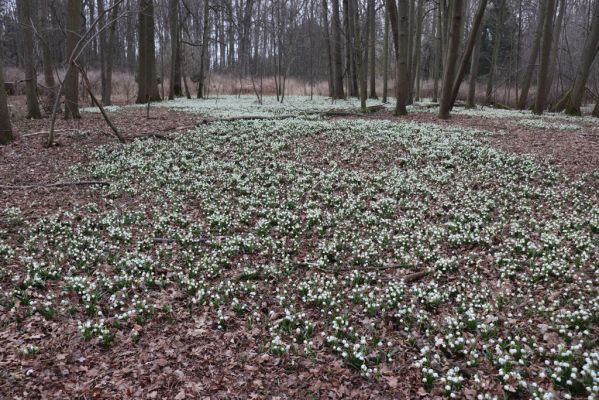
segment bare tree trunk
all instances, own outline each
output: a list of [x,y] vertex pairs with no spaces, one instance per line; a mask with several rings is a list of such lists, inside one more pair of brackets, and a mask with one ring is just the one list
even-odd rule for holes
[[497,65],[498,61],[502,35],[504,14],[505,4],[505,0],[501,0],[499,4],[499,16],[496,22],[495,29],[495,36],[493,39],[493,48],[492,57],[487,83],[485,104],[489,105],[494,103],[494,82]]
[[375,34],[376,36],[375,15],[375,0],[369,0],[368,5],[368,50],[369,60],[368,62],[370,70],[369,74],[370,76],[370,92],[369,97],[372,99],[378,99],[376,92],[376,41]]
[[563,20],[566,8],[566,0],[559,0],[560,4],[559,7],[559,11],[555,25],[554,35],[553,40],[553,44],[551,49],[550,64],[548,76],[548,80],[549,84],[547,88],[547,93],[546,95],[548,99],[551,94],[551,84],[554,80],[555,72],[557,68],[558,62],[558,53],[561,35],[561,33],[563,26]]
[[545,2],[541,0],[539,7],[540,12],[538,21],[530,57],[522,82],[522,87],[520,97],[518,103],[518,109],[522,110],[526,108],[530,88],[533,74],[538,56],[546,11]]
[[546,10],[543,33],[543,37],[540,58],[540,66],[537,91],[536,100],[533,112],[538,115],[542,114],[545,108],[547,93],[547,88],[549,84],[547,81],[549,68],[551,49],[553,17],[555,6],[555,0],[546,0]]
[[417,0],[417,4],[412,3],[412,8],[415,9],[411,12],[414,26],[412,30],[413,34],[412,43],[413,41],[411,56],[411,64],[409,76],[410,76],[410,97],[412,101],[413,99],[415,91],[417,72],[420,67],[421,49],[422,27],[424,7],[424,3],[423,0]]
[[599,98],[598,98],[594,108],[592,112],[592,115],[597,118],[599,118]]
[[111,24],[109,28],[109,33],[107,49],[105,53],[106,77],[105,75],[106,83],[105,90],[102,96],[103,103],[108,106],[112,104],[111,98],[112,96],[112,84],[113,62],[113,55],[116,45],[116,32],[118,16],[119,4],[113,1],[111,15]]
[[[81,118],[78,99],[79,95],[78,85],[79,81],[79,74],[78,69],[67,65],[67,73],[64,80],[65,106],[64,115],[65,119],[76,119]],[[67,5],[66,34],[66,55],[72,54],[80,38],[81,24],[81,0],[68,0]]]
[[332,13],[333,49],[334,81],[334,99],[344,99],[345,97],[343,83],[343,67],[342,62],[341,39],[341,24],[339,10],[339,0],[332,0]]
[[434,50],[433,65],[433,93],[432,102],[438,102],[439,84],[440,74],[441,70],[442,50],[442,40],[441,33],[442,29],[441,18],[441,14],[440,10],[435,10],[435,14],[433,20],[433,26],[435,26]]
[[409,99],[409,94],[410,90],[409,85],[408,59],[409,41],[409,26],[408,22],[409,16],[409,11],[407,1],[401,0],[397,9],[399,24],[399,35],[398,44],[399,50],[397,86],[397,100],[395,113],[398,115],[407,115],[407,110],[406,106]]
[[7,96],[5,91],[3,66],[4,60],[3,62],[2,51],[0,51],[0,81],[2,84],[0,87],[0,145],[6,144],[14,140],[10,116],[7,104]]
[[591,27],[591,31],[586,39],[582,56],[581,61],[578,67],[575,80],[569,98],[567,105],[565,109],[567,114],[572,115],[581,115],[580,107],[581,107],[590,70],[590,68],[596,56],[599,43],[599,1],[595,1],[595,7]]
[[139,23],[139,52],[138,95],[136,103],[140,104],[155,101],[159,101],[160,99],[156,77],[156,68],[154,36],[154,9],[153,0],[140,0]]
[[[198,89],[197,98],[204,98],[205,94],[205,79],[206,59],[208,51],[209,19],[209,0],[204,0],[203,21],[202,44],[200,56],[200,68],[198,80]],[[243,66],[242,69],[243,72]]]
[[25,73],[27,108],[27,117],[35,119],[41,118],[41,113],[37,96],[37,75],[35,69],[33,53],[34,49],[33,44],[33,34],[31,12],[31,0],[18,0],[17,5],[21,30],[23,37],[23,57]]
[[172,101],[175,97],[176,76],[177,60],[179,49],[179,0],[169,0],[169,22],[171,45],[171,54],[169,92],[168,99]]
[[443,84],[440,103],[439,118],[442,119],[448,119],[451,106],[451,99],[457,64],[457,58],[459,50],[463,13],[464,0],[453,0],[452,14],[452,21],[449,33],[449,37],[446,60],[444,71]]
[[420,100],[420,78],[421,74],[422,44],[422,35],[424,19],[424,0],[418,0],[418,3],[416,15],[416,25],[415,50],[415,59],[414,68],[412,72],[412,85],[415,95],[415,100],[418,101]]
[[390,31],[389,22],[389,13],[385,8],[384,36],[383,55],[383,103],[387,103],[388,91],[388,84],[389,62],[389,29]]
[[[102,104],[106,105],[105,95],[106,91],[107,84],[106,77],[106,70],[105,57],[107,44],[106,35],[106,31],[103,29],[101,29],[98,34],[99,62],[100,68],[101,84]],[[103,26],[106,22],[107,18],[104,17],[105,11],[104,0],[97,0],[98,13],[100,21],[98,25]]]
[[329,30],[328,11],[328,7],[327,0],[322,0],[323,25],[325,36],[325,42],[327,57],[328,65],[328,81],[329,97],[334,98],[335,94],[334,89],[334,64],[332,55],[331,40]]
[[356,72],[359,82],[358,89],[362,112],[366,112],[367,88],[367,79],[365,58],[366,51],[362,51],[362,41],[357,0],[349,0],[348,4],[350,13],[350,29],[353,33],[354,56],[356,61]]
[[44,77],[44,81],[47,93],[44,108],[47,112],[51,112],[56,96],[57,87],[54,75],[54,67],[52,59],[52,55],[50,49],[47,39],[49,35],[48,16],[49,15],[48,0],[40,0],[39,19],[40,34],[43,36],[43,40],[39,41],[41,49]]
[[[474,19],[472,29],[469,35],[465,50],[461,60],[460,66],[453,84],[450,110],[452,109],[458,96],[459,90],[467,69],[470,64],[472,70],[472,53],[476,43],[480,35],[480,29],[484,16],[487,3],[487,0],[480,0],[480,2]],[[478,67],[478,60],[477,65]]]

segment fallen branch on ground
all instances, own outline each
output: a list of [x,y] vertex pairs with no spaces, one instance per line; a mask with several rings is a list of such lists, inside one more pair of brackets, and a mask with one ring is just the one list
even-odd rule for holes
[[110,182],[106,181],[101,181],[94,180],[90,181],[66,182],[61,182],[46,184],[41,184],[19,185],[0,185],[0,188],[5,189],[11,189],[15,190],[36,188],[53,187],[81,186],[94,185],[107,186],[111,184]]

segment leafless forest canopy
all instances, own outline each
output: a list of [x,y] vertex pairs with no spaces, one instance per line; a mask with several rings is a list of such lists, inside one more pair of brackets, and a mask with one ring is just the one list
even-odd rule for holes
[[[592,0],[436,0],[382,1],[378,0],[9,0],[0,4],[0,32],[6,88],[9,93],[29,93],[28,102],[42,101],[42,108],[51,109],[56,92],[64,79],[66,117],[78,113],[69,106],[77,103],[77,86],[81,95],[86,94],[83,82],[78,85],[79,69],[87,71],[92,89],[105,104],[153,100],[185,95],[201,97],[219,93],[276,94],[282,101],[287,94],[317,94],[335,97],[397,97],[399,113],[405,105],[421,98],[450,98],[444,109],[450,109],[457,98],[482,104],[509,107],[566,110],[573,114],[579,113],[581,104],[593,101],[599,92],[598,68],[593,62],[598,50],[598,3]],[[28,113],[36,117],[38,106],[30,104]],[[538,96],[538,87],[545,93]],[[37,85],[30,77],[36,75]]]

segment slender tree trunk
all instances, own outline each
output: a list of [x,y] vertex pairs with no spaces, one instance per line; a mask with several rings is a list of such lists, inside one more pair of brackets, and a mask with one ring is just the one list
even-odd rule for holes
[[409,98],[409,94],[410,90],[409,85],[410,84],[408,72],[409,28],[408,20],[409,18],[409,11],[407,1],[401,0],[397,9],[399,24],[399,35],[398,43],[399,51],[398,55],[397,80],[397,100],[395,112],[396,115],[407,115],[407,108],[406,108]]
[[599,1],[595,1],[595,5],[590,34],[586,38],[581,60],[577,70],[576,77],[566,107],[566,113],[570,115],[581,115],[580,109],[584,97],[586,84],[589,76],[590,68],[596,56],[599,43]]
[[460,37],[462,22],[464,0],[453,0],[453,5],[451,14],[452,18],[452,21],[449,33],[449,39],[443,79],[443,84],[440,104],[439,117],[441,119],[448,119],[451,106],[451,99],[457,64],[457,58],[460,46]]
[[343,82],[343,70],[341,44],[341,28],[339,0],[332,0],[332,18],[333,44],[334,78],[334,99],[344,99],[345,97]]
[[410,103],[412,102],[415,91],[417,71],[420,66],[420,59],[422,50],[421,45],[423,15],[424,9],[424,4],[423,0],[417,0],[417,3],[411,2],[412,8],[410,12],[412,20],[412,27],[411,29],[412,35],[411,59],[409,75],[410,79]]
[[156,66],[154,36],[154,7],[153,0],[140,0],[139,23],[139,57],[138,66],[139,70],[138,77],[138,96],[136,102],[137,104],[161,100],[158,89],[156,77]]
[[0,145],[6,144],[14,140],[10,116],[7,104],[7,95],[5,91],[3,66],[3,62],[4,64],[1,48],[0,50],[0,81],[2,84],[0,87]]
[[49,13],[48,0],[40,0],[39,19],[39,31],[45,40],[40,40],[39,42],[41,49],[42,60],[44,76],[44,81],[47,93],[44,107],[47,112],[51,112],[56,96],[57,87],[54,75],[54,67],[52,59],[52,56],[48,42],[49,33],[48,18]]
[[493,48],[492,57],[487,83],[485,104],[489,105],[494,103],[494,83],[498,60],[502,37],[503,24],[505,4],[505,0],[501,0],[499,3],[499,14],[498,18],[496,22],[495,31],[495,36],[493,39]]
[[[177,59],[179,50],[179,0],[169,0],[169,18],[171,46],[171,54],[169,92],[168,99],[172,101],[175,97],[175,86],[177,85],[176,80]],[[180,82],[179,84],[179,90],[180,88]]]
[[595,106],[592,112],[592,115],[597,118],[599,118],[599,96],[596,102]]
[[[79,110],[79,92],[78,88],[79,78],[79,74],[78,69],[71,66],[67,66],[67,73],[64,80],[65,106],[64,115],[65,119],[76,119],[81,118]],[[66,54],[71,55],[80,38],[81,22],[81,0],[68,0],[67,5],[66,34]]]
[[370,90],[369,97],[372,99],[378,99],[376,92],[376,31],[375,20],[376,22],[375,13],[375,0],[369,0],[368,5],[368,42],[369,53],[368,51],[369,59],[368,63],[370,70],[369,74],[370,76]]
[[[101,82],[101,90],[102,98],[101,100],[103,105],[107,105],[105,97],[107,84],[106,75],[106,69],[105,58],[107,43],[106,30],[100,30],[98,34],[98,47]],[[104,15],[105,9],[104,0],[97,0],[98,13],[99,19],[100,17],[99,26],[101,27],[105,25],[107,19]]]
[[107,50],[105,53],[106,79],[106,85],[102,97],[104,105],[108,106],[112,104],[112,86],[113,60],[113,55],[115,50],[117,38],[116,34],[119,4],[114,1],[112,2],[111,23],[109,30]]
[[328,11],[328,7],[327,0],[322,0],[323,25],[325,36],[325,43],[327,59],[328,75],[328,81],[329,97],[333,98],[335,97],[334,84],[334,64],[332,54],[331,40],[329,30]]
[[541,50],[540,59],[540,66],[537,91],[536,100],[533,112],[538,115],[542,114],[545,108],[547,92],[547,87],[551,84],[547,82],[549,68],[551,49],[553,17],[555,6],[555,0],[546,0],[546,7],[547,11],[545,17]]
[[[209,0],[204,0],[203,21],[202,44],[200,58],[200,67],[198,85],[198,89],[197,98],[204,98],[205,94],[205,79],[206,59],[208,51],[209,21]],[[242,69],[243,72],[243,66]]]
[[415,94],[415,100],[418,101],[420,100],[420,76],[421,72],[422,46],[422,35],[424,19],[424,0],[418,0],[416,15],[416,27],[414,51],[414,55],[415,59],[414,66],[412,73],[412,83],[413,91]]
[[436,10],[433,19],[433,24],[435,27],[434,47],[433,68],[433,93],[432,102],[438,102],[439,84],[440,74],[441,70],[442,48],[442,40],[441,33],[442,29],[441,18],[441,14],[440,10]]
[[384,36],[383,55],[383,103],[387,103],[388,91],[388,85],[389,63],[389,29],[390,31],[389,22],[389,14],[386,8],[385,9]]
[[348,4],[350,11],[350,30],[354,33],[353,37],[354,53],[356,64],[356,72],[359,82],[358,89],[362,112],[366,112],[367,88],[366,59],[365,55],[368,53],[363,48],[361,33],[357,0],[349,0]]
[[553,44],[551,49],[550,64],[548,75],[548,80],[549,84],[547,88],[547,92],[546,94],[547,98],[550,98],[552,90],[551,89],[551,84],[554,80],[555,72],[557,68],[558,62],[558,55],[561,33],[563,26],[563,20],[565,12],[566,6],[566,0],[559,0],[559,12],[555,23],[555,27],[553,40]]
[[37,75],[35,69],[33,51],[34,51],[33,42],[33,33],[31,13],[31,0],[18,0],[17,5],[21,30],[23,37],[23,57],[25,73],[27,108],[27,117],[35,119],[41,118],[41,113],[37,95]]
[[[460,66],[458,70],[452,90],[452,95],[450,107],[450,111],[452,109],[458,96],[459,90],[469,64],[472,70],[472,53],[476,43],[480,35],[480,28],[483,21],[487,3],[487,0],[480,0],[480,1],[473,23],[472,29],[469,35],[465,50],[461,60]],[[478,60],[477,65],[478,67]]]
[[546,11],[545,2],[541,0],[539,6],[540,12],[532,48],[531,53],[522,82],[522,87],[518,104],[518,109],[522,110],[526,108],[527,104],[528,96],[535,67],[539,51],[544,22]]

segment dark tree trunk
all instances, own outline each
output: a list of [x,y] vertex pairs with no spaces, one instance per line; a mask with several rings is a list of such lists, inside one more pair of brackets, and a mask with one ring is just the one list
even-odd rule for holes
[[159,94],[156,76],[154,33],[154,9],[153,0],[140,0],[139,19],[139,30],[138,34],[139,46],[138,77],[138,94],[136,103],[140,104],[155,101],[160,101],[161,99]]
[[168,96],[169,100],[173,100],[176,95],[176,87],[181,91],[180,82],[176,82],[177,73],[176,72],[178,65],[177,61],[179,49],[179,0],[169,0],[169,21],[171,45],[171,58],[170,69],[169,90],[169,94]]
[[341,40],[341,28],[339,0],[332,0],[332,22],[333,42],[334,88],[334,99],[344,99],[345,97],[343,82],[343,74],[342,53],[341,49],[342,45]]
[[364,113],[366,111],[367,89],[366,58],[365,56],[367,53],[364,48],[362,42],[357,0],[349,0],[350,18],[350,29],[353,33],[354,56],[356,61],[356,74],[359,80],[358,91],[361,105],[361,109]]
[[[198,80],[198,89],[197,98],[204,98],[206,90],[205,89],[205,75],[206,61],[208,50],[209,19],[209,0],[204,0],[203,21],[202,44],[200,56],[200,68]],[[245,56],[242,52],[242,56],[245,57]],[[243,72],[243,66],[242,68],[242,74]],[[249,35],[249,32],[246,33]],[[244,42],[246,41],[242,40]]]
[[387,9],[385,8],[384,36],[383,55],[383,103],[387,103],[388,91],[388,86],[389,64],[389,29],[390,31],[389,22],[389,14]]
[[0,83],[3,83],[0,87],[0,145],[9,143],[14,140],[10,116],[7,104],[7,96],[5,91],[3,66],[4,60],[3,62],[2,51],[0,51]]
[[439,118],[444,119],[448,119],[451,106],[452,93],[457,64],[457,60],[460,44],[460,38],[463,14],[463,0],[453,0],[452,14],[452,21],[449,33],[449,38],[443,80],[443,85],[440,103]]
[[[78,69],[73,66],[68,66],[66,75],[64,81],[65,105],[64,115],[65,119],[76,119],[81,118],[79,110],[79,93],[78,86],[79,76]],[[78,43],[80,37],[81,23],[81,0],[68,0],[67,5],[66,34],[66,54],[69,58]]]
[[35,119],[41,118],[41,113],[37,95],[37,75],[35,69],[33,51],[34,51],[33,38],[33,33],[31,13],[31,0],[18,0],[17,5],[21,29],[23,37],[23,56],[25,75],[27,106],[27,117]]
[[591,66],[596,56],[599,43],[599,1],[595,1],[595,7],[591,27],[591,31],[586,39],[581,61],[578,67],[575,80],[569,98],[566,108],[566,113],[572,115],[580,115],[581,113],[580,109],[583,99],[585,93],[585,89]]
[[368,5],[368,52],[369,58],[368,63],[370,71],[369,70],[370,82],[370,89],[369,98],[374,99],[378,99],[376,92],[376,29],[375,20],[376,22],[375,13],[375,0],[369,0]]
[[545,108],[547,93],[547,88],[549,84],[547,80],[550,60],[552,36],[552,27],[554,18],[555,0],[546,0],[546,11],[543,32],[543,37],[541,49],[539,74],[537,92],[535,104],[533,112],[538,115],[542,114]]

